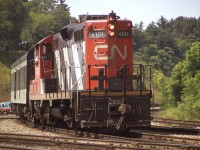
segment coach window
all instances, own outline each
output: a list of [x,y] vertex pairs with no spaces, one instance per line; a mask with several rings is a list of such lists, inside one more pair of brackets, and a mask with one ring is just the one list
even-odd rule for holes
[[16,71],[15,69],[14,76],[14,97],[16,100]]
[[19,88],[18,86],[19,90],[19,99],[20,97],[20,81],[21,83],[20,78],[20,66],[19,68]]

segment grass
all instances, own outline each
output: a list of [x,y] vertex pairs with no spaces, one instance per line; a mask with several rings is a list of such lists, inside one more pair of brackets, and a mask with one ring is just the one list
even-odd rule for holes
[[10,101],[10,70],[12,63],[16,61],[19,58],[26,52],[24,51],[0,51],[0,102],[5,101]]

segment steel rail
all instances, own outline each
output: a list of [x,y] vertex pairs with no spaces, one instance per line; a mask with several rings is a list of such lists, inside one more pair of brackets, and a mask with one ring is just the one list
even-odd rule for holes
[[176,144],[172,143],[146,141],[131,139],[130,141],[130,139],[126,141],[119,139],[108,140],[102,139],[95,139],[68,137],[56,137],[48,136],[30,135],[12,134],[4,133],[0,133],[0,137],[1,141],[4,140],[6,141],[11,140],[11,141],[14,140],[20,142],[32,142],[37,144],[38,146],[38,143],[46,145],[56,145],[54,144],[61,145],[66,145],[70,144],[77,145],[98,147],[107,148],[129,149],[136,149],[134,148],[141,149],[183,149],[200,148],[200,147],[193,145]]
[[177,120],[171,119],[159,118],[155,118],[154,117],[153,122],[158,123],[169,124],[174,125],[178,125],[184,127],[188,127],[193,128],[200,129],[200,121],[191,121]]

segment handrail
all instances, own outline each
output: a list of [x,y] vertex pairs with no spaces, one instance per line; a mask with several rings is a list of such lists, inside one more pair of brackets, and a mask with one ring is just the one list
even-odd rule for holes
[[[87,67],[88,69],[88,79],[89,77],[88,83],[89,89],[87,89],[91,95],[91,85],[92,80],[102,80],[104,81],[103,88],[98,90],[104,90],[106,95],[110,84],[108,84],[108,74],[109,66],[104,64],[105,65],[101,65],[93,64],[95,65],[78,66],[62,66],[58,65],[58,66],[50,70],[45,70],[43,57],[39,57],[40,61],[42,58],[42,66],[44,70],[45,73],[57,71],[66,69],[65,70],[65,75],[67,71],[69,68],[69,73],[67,78],[65,76],[66,80],[68,77],[69,85],[68,89],[71,91],[71,94],[73,89],[74,90],[78,93],[79,88],[81,85],[81,81],[86,73]],[[122,68],[116,70],[116,71],[120,71],[121,70],[122,75],[121,77],[123,80],[124,85],[123,85],[122,89],[124,93],[124,95],[126,95],[126,91],[135,89],[135,87],[142,93],[143,90],[148,89],[152,90],[153,86],[152,85],[152,74],[151,76],[152,69],[151,65],[135,64],[124,64],[123,63]],[[104,69],[104,75],[98,77],[98,75],[94,76],[91,75],[91,69],[96,67],[97,71],[99,67],[100,68]],[[72,71],[72,67],[76,72],[76,68],[80,68],[81,73],[80,71],[79,77],[76,81],[72,83],[72,75],[73,77]],[[126,67],[127,67],[128,71],[130,66],[131,73],[126,73]],[[34,60],[33,58],[31,61],[30,59],[31,65]],[[126,88],[130,85],[132,85],[131,88]],[[74,88],[77,84],[77,88],[75,90]],[[129,80],[132,84],[128,84]],[[120,79],[120,75],[115,77],[119,77]],[[65,85],[65,89],[66,91],[66,87]],[[69,97],[72,97],[72,93],[71,96]],[[50,75],[49,78],[51,78]],[[147,80],[147,85],[146,83]]]
[[86,67],[73,67],[76,68],[81,68],[85,69],[80,78],[77,80],[76,81],[72,86],[71,89],[72,91],[73,87],[78,83],[76,82],[79,82],[81,78],[82,80],[84,73],[85,75],[86,69]]
[[[77,82],[78,84],[77,84],[77,93],[76,94],[77,94],[77,114],[78,114],[78,106],[79,106],[79,96],[78,96],[78,88],[79,88],[80,82],[79,81],[83,78],[84,75],[86,73],[86,67],[80,78],[78,79],[78,82]],[[72,89],[71,92],[72,92]],[[79,83],[78,82],[79,82]]]

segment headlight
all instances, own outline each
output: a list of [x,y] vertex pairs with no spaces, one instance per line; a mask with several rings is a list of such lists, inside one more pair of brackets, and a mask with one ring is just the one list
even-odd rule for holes
[[110,30],[114,30],[115,28],[115,26],[111,24],[109,24],[109,28]]
[[116,34],[112,31],[110,31],[109,34],[110,36],[114,36]]

